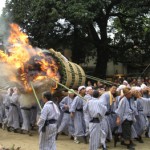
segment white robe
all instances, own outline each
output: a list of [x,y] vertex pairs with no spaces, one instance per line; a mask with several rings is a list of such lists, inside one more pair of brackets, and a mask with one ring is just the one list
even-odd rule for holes
[[39,135],[40,133],[39,140],[39,150],[56,150],[55,137],[56,139],[57,129],[57,123],[47,125],[46,127],[46,131],[44,132],[42,132],[42,128],[44,125],[46,120],[50,120],[53,119],[58,120],[58,119],[60,115],[59,109],[58,108],[52,101],[48,101],[44,106],[41,112],[40,119],[39,123],[38,121],[39,131]]

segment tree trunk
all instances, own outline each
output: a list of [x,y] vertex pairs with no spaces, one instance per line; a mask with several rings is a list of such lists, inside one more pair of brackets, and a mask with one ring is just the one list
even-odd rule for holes
[[101,20],[99,21],[98,19],[97,23],[100,29],[100,36],[99,38],[98,34],[95,29],[93,25],[90,25],[90,32],[93,39],[93,42],[96,48],[97,52],[97,58],[96,65],[94,73],[95,76],[97,77],[104,78],[102,79],[106,78],[107,64],[109,57],[109,53],[107,37],[107,20]]
[[98,49],[97,47],[97,58],[96,65],[95,69],[94,76],[104,79],[106,78],[107,65],[108,59],[108,53],[106,47],[105,49],[105,45],[101,45]]
[[73,37],[73,41],[72,54],[72,61],[78,64],[80,63],[80,59],[79,52],[78,52],[80,48],[79,42],[78,39],[78,31],[79,33],[78,29],[74,23],[74,30]]

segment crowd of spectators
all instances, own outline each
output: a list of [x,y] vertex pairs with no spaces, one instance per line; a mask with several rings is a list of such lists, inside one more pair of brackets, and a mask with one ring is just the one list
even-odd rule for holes
[[[124,78],[115,78],[111,80],[113,81],[111,81],[113,84],[120,85],[124,82],[122,81],[127,81],[130,86],[131,87],[135,86],[139,86],[144,83],[145,85],[150,86],[150,77],[128,77]],[[94,81],[94,82],[90,80],[88,80],[86,84],[88,85],[86,86],[91,86],[95,89],[103,89],[107,90],[109,84],[105,83],[105,80],[104,82],[102,81],[96,81],[98,82]]]

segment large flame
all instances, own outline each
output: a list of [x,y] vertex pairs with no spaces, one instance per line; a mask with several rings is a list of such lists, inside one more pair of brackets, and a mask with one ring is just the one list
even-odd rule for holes
[[[18,77],[21,82],[23,84],[26,91],[31,91],[30,82],[31,81],[35,82],[38,80],[43,80],[46,78],[52,78],[57,81],[61,80],[60,79],[60,76],[58,71],[58,67],[57,64],[52,57],[47,57],[40,51],[38,51],[32,47],[29,43],[28,36],[24,33],[22,32],[20,27],[16,24],[10,24],[10,35],[8,39],[8,43],[9,43],[7,48],[8,52],[6,53],[5,53],[2,51],[0,51],[0,61],[7,64],[11,65],[16,68],[17,71],[18,69]],[[34,60],[40,67],[40,71],[38,70],[37,69],[36,73],[31,75],[29,72],[29,68],[33,68],[35,67],[31,64],[29,64],[31,58],[36,56],[40,56],[38,60]],[[57,88],[57,85],[54,85],[56,86],[52,88]]]

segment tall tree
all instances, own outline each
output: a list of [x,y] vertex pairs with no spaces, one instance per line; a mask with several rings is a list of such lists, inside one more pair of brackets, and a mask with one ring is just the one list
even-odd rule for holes
[[[18,0],[10,0],[6,6],[7,12],[11,12],[13,16],[12,20],[22,25],[31,35],[32,44],[42,47],[48,48],[50,45],[54,47],[58,46],[58,44],[63,45],[70,46],[73,51],[73,61],[81,62],[84,59],[79,59],[81,55],[84,58],[89,51],[95,48],[97,53],[97,58],[95,71],[95,75],[100,77],[105,78],[108,60],[113,57],[119,56],[122,51],[124,52],[125,56],[129,53],[126,52],[131,48],[134,50],[135,46],[129,46],[132,45],[130,41],[134,39],[134,44],[136,39],[140,40],[139,34],[135,33],[139,31],[143,30],[143,25],[140,18],[147,18],[146,15],[149,11],[150,7],[150,2],[146,0],[140,1],[130,0],[106,0],[108,1],[100,0],[35,0],[30,1],[26,0],[22,1]],[[114,34],[115,37],[112,38],[109,36],[113,29],[117,30],[117,34]],[[147,35],[147,31],[143,35],[143,40]],[[59,23],[60,19],[64,19],[63,23]],[[136,31],[134,33],[134,28]],[[114,38],[116,40],[114,43]]]

